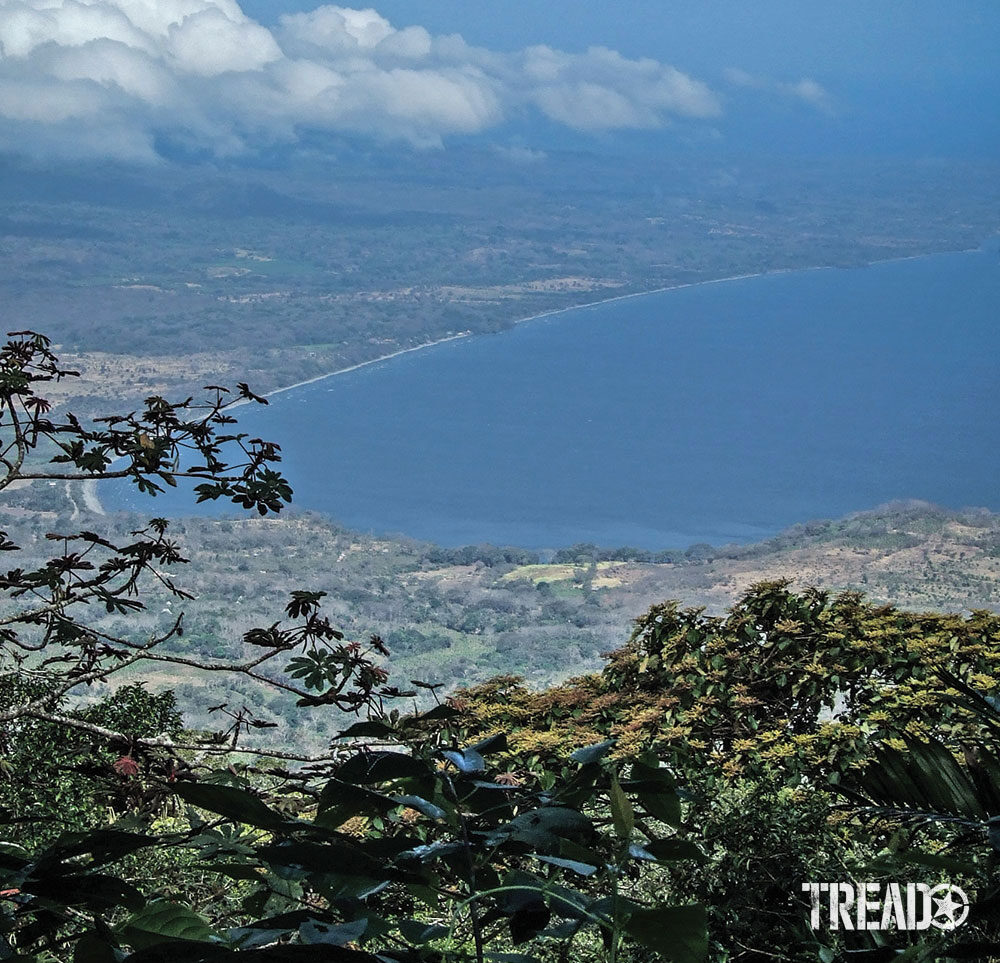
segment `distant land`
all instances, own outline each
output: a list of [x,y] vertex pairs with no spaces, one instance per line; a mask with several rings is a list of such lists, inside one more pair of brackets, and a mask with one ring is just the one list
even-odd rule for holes
[[737,275],[820,266],[853,266],[879,260],[975,247],[998,228],[1000,169],[995,162],[890,158],[794,159],[684,151],[615,157],[580,151],[552,151],[542,160],[519,164],[486,147],[456,145],[447,151],[381,150],[344,142],[326,162],[315,158],[284,169],[181,165],[147,168],[112,164],[38,164],[1,157],[0,238],[0,306],[9,329],[29,327],[49,334],[85,378],[57,387],[78,411],[156,393],[197,390],[202,384],[244,381],[263,392],[459,333],[502,331],[522,318],[609,297]]
[[[334,160],[278,170],[173,165],[158,169],[0,160],[5,189],[0,201],[0,306],[9,329],[28,327],[52,335],[61,356],[84,376],[46,387],[55,402],[82,415],[119,410],[155,393],[174,398],[209,384],[244,382],[263,393],[455,335],[507,331],[523,318],[614,297],[721,278],[825,266],[848,268],[879,261],[976,248],[1000,227],[1000,166],[994,161],[729,157],[707,153],[614,157],[554,150],[539,164],[498,164],[495,151],[457,146],[441,153],[343,146]],[[953,509],[909,502],[858,515],[846,512],[914,491],[895,491],[822,511],[793,510],[788,521],[825,513],[842,519],[794,526],[775,538],[734,546],[664,544],[662,553],[551,542],[549,554],[523,548],[457,547],[359,533],[294,507],[280,519],[181,519],[172,526],[195,563],[178,573],[199,597],[188,605],[181,648],[218,658],[240,651],[242,630],[277,619],[291,588],[324,589],[332,620],[358,639],[376,631],[388,640],[396,673],[456,685],[501,672],[523,673],[534,685],[591,669],[627,637],[633,617],[669,596],[719,612],[756,579],[787,577],[916,609],[1000,609],[1000,516],[981,509],[951,510],[982,501],[928,497]],[[139,515],[95,516],[79,489],[42,484],[7,492],[4,525],[27,546],[16,564],[27,564],[46,532],[86,529],[124,533],[159,511],[160,501],[143,501]],[[245,699],[263,715],[285,712],[281,702],[247,690],[221,693],[208,678],[149,677],[150,685],[177,687],[202,723],[213,724],[205,710],[225,698]],[[165,597],[139,618],[105,623],[138,636],[171,623],[179,606]],[[911,450],[942,474],[960,471],[918,437]],[[876,368],[892,356],[893,345],[857,345]],[[976,425],[990,428],[996,390],[982,394]],[[476,340],[465,339],[404,357],[407,366]],[[995,376],[994,352],[967,352],[966,361]],[[933,357],[904,387],[934,386]],[[334,719],[300,736],[322,741]]]

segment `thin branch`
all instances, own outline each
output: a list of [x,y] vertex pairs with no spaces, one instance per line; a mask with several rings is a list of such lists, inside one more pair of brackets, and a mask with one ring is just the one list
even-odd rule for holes
[[17,449],[17,457],[4,478],[0,480],[0,490],[4,489],[14,480],[21,477],[20,471],[27,453],[27,447],[19,421],[13,403],[8,403],[6,407],[9,411],[14,432],[14,438]]
[[100,737],[112,743],[121,743],[127,745],[140,745],[147,748],[157,748],[203,752],[215,755],[228,755],[234,753],[253,755],[309,764],[335,761],[338,757],[337,753],[327,753],[319,755],[305,755],[263,748],[241,747],[234,748],[229,745],[197,742],[193,743],[178,742],[166,736],[148,737],[138,737],[129,735],[70,716],[36,710],[27,714],[33,718],[86,732]]

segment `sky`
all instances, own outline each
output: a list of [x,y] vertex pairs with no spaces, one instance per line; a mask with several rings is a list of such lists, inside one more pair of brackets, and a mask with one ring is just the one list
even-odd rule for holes
[[154,162],[178,154],[237,159],[292,147],[315,131],[437,150],[468,136],[526,151],[547,149],[570,137],[576,143],[710,144],[729,151],[995,157],[1000,150],[1000,4],[992,0],[823,0],[633,0],[616,5],[591,5],[578,0],[508,0],[492,6],[469,0],[383,0],[372,8],[318,6],[311,0],[0,0],[0,150],[45,158],[103,157]]

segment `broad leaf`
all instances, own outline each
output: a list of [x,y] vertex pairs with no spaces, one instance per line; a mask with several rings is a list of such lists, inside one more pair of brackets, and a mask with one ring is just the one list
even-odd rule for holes
[[337,778],[343,781],[359,785],[368,785],[392,781],[405,778],[426,778],[432,774],[430,769],[424,761],[402,753],[387,751],[359,753],[346,761],[336,772]]
[[588,765],[598,762],[612,750],[616,744],[616,740],[609,740],[578,749],[571,754],[570,759],[582,765]]
[[381,738],[392,736],[396,731],[391,726],[383,722],[374,720],[355,723],[335,736],[336,739],[368,737]]
[[223,942],[223,937],[208,925],[204,919],[188,907],[166,900],[153,900],[120,927],[123,940],[139,950],[167,940],[180,940],[200,942]]
[[640,909],[632,911],[625,923],[625,931],[644,947],[660,954],[675,963],[700,963],[706,958],[708,948],[707,915],[704,907],[699,905]]
[[597,866],[574,860],[538,854],[534,857],[544,863],[569,870],[583,876],[589,876],[594,874],[597,870]]
[[313,920],[303,923],[299,928],[299,934],[304,944],[329,944],[341,946],[359,939],[365,932],[368,926],[368,921],[364,917],[350,922],[336,925]]
[[473,749],[469,748],[460,750],[447,750],[441,753],[442,757],[453,764],[460,772],[467,774],[485,771],[486,766],[485,761],[481,754]]
[[288,821],[278,813],[272,810],[258,798],[248,791],[237,787],[205,783],[177,783],[173,788],[175,793],[187,802],[197,807],[229,818],[239,822],[265,829],[277,829]]
[[631,803],[623,791],[617,779],[613,777],[609,793],[609,799],[613,823],[616,834],[621,840],[628,840],[632,835],[634,828],[634,814]]

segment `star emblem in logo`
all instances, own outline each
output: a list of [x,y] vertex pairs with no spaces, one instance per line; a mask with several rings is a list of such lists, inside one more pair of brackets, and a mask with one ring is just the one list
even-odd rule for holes
[[964,923],[969,913],[969,900],[963,890],[956,886],[948,884],[939,884],[931,889],[929,894],[932,900],[934,910],[931,921],[932,925],[943,930],[952,930]]

